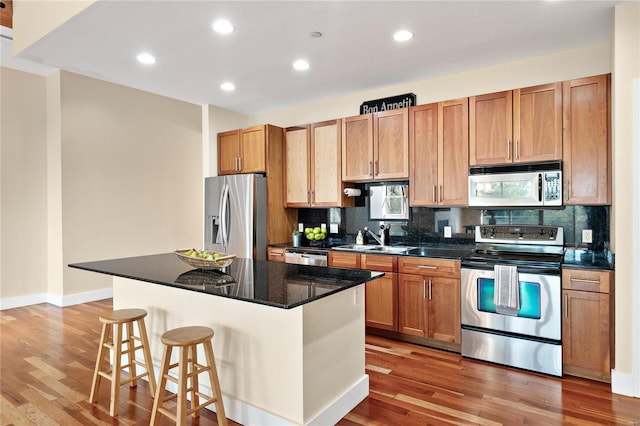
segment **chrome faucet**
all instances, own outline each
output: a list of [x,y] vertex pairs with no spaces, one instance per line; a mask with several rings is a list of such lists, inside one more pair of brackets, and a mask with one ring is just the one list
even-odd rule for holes
[[388,245],[385,236],[387,235],[384,231],[384,227],[381,227],[381,229],[380,236],[377,235],[367,227],[364,227],[363,230],[368,233],[382,246]]

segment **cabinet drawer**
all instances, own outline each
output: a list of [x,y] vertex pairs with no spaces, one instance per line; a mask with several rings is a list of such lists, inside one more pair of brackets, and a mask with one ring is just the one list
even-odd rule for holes
[[408,257],[398,256],[398,271],[401,273],[434,276],[439,276],[451,278],[460,278],[460,261],[456,260],[440,259],[416,257]]
[[562,288],[565,289],[604,293],[610,293],[611,287],[610,287],[613,280],[613,271],[602,271],[582,269],[563,269],[562,274]]
[[329,251],[329,266],[333,267],[352,268],[360,268],[360,255],[355,253],[346,253],[334,251]]
[[283,248],[272,247],[268,247],[267,252],[267,259],[272,261],[285,262],[285,249]]
[[361,259],[360,268],[364,269],[385,272],[393,272],[397,271],[397,256],[383,255],[362,254]]

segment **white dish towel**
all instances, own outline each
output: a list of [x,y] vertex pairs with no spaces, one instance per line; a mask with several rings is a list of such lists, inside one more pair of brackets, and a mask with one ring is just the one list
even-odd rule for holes
[[517,313],[520,307],[519,284],[517,266],[511,265],[494,265],[494,302],[496,306],[496,313],[513,316],[517,316]]

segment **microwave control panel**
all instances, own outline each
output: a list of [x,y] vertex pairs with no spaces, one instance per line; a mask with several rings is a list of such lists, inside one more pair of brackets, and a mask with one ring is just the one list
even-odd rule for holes
[[544,185],[545,183],[544,200],[545,202],[550,201],[560,201],[562,197],[561,180],[561,172],[545,172],[544,175]]

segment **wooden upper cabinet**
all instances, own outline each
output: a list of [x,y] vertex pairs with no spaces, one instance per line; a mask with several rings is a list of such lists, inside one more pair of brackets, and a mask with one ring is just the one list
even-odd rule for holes
[[409,175],[409,155],[408,132],[408,108],[387,111],[375,113],[373,122],[374,128],[373,160],[374,164],[374,179],[386,180],[403,179],[408,179]]
[[217,137],[218,169],[218,174],[221,175],[234,174],[238,173],[238,159],[240,156],[240,130],[233,130],[230,131],[219,133]]
[[468,168],[469,164],[468,147],[469,142],[468,121],[468,98],[438,103],[438,157],[439,161],[438,174],[438,204],[442,206],[462,206],[468,204]]
[[437,193],[439,160],[438,153],[438,103],[432,103],[409,108],[409,118],[410,176],[410,189],[409,193],[411,206],[437,206]]
[[468,181],[468,98],[412,107],[409,112],[410,145],[410,205],[415,206],[458,206],[467,204]]
[[471,165],[499,164],[512,162],[511,146],[512,140],[512,116],[513,112],[512,91],[505,91],[496,93],[470,97],[470,113],[469,160]]
[[308,126],[286,129],[286,207],[346,207],[354,205],[354,199],[346,197],[343,192],[344,186],[341,177],[341,135],[342,131],[341,120],[331,120],[326,122],[315,123]]
[[562,159],[562,83],[557,83],[543,85],[515,90],[513,97],[514,116],[513,127],[514,149],[513,156],[514,162],[533,162],[557,160]]
[[285,194],[286,198],[285,203],[287,207],[308,207],[310,203],[310,162],[309,141],[308,126],[285,129],[285,136],[286,188]]
[[562,159],[562,83],[552,83],[543,85],[470,97],[470,118],[469,161],[471,165],[482,165],[522,163],[557,160]]
[[240,143],[241,147],[240,164],[240,173],[262,173],[266,172],[266,126],[262,125],[258,125],[240,131]]
[[409,179],[408,108],[350,117],[343,119],[342,146],[342,180],[347,181],[400,180]]
[[603,75],[563,82],[563,179],[564,205],[611,205],[611,164],[610,111],[610,75]]
[[342,146],[342,179],[345,181],[352,181],[371,180],[373,176],[373,115],[371,114],[349,117],[343,119]]
[[268,131],[283,131],[275,126],[259,125],[248,128],[219,133],[218,136],[218,174],[222,175],[246,173],[266,173],[267,169],[267,135]]

